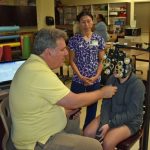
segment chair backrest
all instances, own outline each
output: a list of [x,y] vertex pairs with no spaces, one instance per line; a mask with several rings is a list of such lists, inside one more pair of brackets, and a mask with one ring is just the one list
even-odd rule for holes
[[6,150],[6,145],[9,138],[10,131],[12,122],[11,119],[11,117],[9,107],[9,95],[7,95],[2,101],[0,104],[0,115],[4,126],[5,132],[5,134],[3,138],[2,144],[3,150]]

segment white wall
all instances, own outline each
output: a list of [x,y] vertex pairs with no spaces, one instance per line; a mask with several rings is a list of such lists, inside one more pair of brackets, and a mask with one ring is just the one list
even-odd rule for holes
[[36,0],[37,14],[37,18],[38,30],[42,28],[46,28],[55,27],[53,26],[47,26],[45,20],[45,16],[50,16],[54,17],[55,16],[54,7],[54,0]]
[[144,3],[135,3],[135,17],[134,17],[136,21],[137,27],[140,27],[142,30],[142,42],[148,42],[149,40],[150,24],[150,2],[146,2]]

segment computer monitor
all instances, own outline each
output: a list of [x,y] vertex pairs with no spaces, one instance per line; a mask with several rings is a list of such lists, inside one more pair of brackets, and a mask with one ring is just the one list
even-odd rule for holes
[[5,62],[0,62],[0,88],[6,85],[10,84],[15,74],[18,69],[25,61],[26,60],[17,60],[13,61]]

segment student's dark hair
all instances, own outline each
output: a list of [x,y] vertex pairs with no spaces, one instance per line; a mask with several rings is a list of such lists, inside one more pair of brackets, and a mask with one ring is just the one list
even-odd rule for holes
[[106,20],[104,16],[102,14],[98,14],[98,16],[101,20],[102,21],[106,24]]
[[93,17],[92,14],[86,11],[84,11],[80,12],[77,16],[77,21],[80,22],[81,17],[86,16],[92,17],[91,18],[93,21]]

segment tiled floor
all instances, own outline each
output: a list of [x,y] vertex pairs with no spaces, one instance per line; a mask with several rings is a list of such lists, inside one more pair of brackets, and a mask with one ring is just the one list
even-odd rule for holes
[[[147,78],[148,63],[149,62],[145,62],[137,61],[136,64],[136,69],[139,69],[143,71],[143,74],[139,73],[141,72],[136,72],[137,75],[142,79],[146,80]],[[86,109],[84,106],[81,111],[81,122],[80,127],[82,128],[83,126],[85,117]],[[133,150],[138,150],[139,148],[139,141],[130,149]],[[101,101],[99,101],[97,111],[97,115],[98,115],[100,111]],[[148,52],[147,54],[143,54],[140,56],[138,57],[146,58],[147,60],[148,56]],[[149,137],[149,141],[148,150],[150,150],[150,137]],[[70,86],[70,82],[67,82],[67,86]],[[137,53],[133,51],[134,52],[130,52],[131,56],[133,53]],[[70,70],[69,68],[70,72],[70,76],[72,73],[71,68]],[[64,67],[64,70],[66,70],[66,67]],[[150,130],[149,132],[149,136],[150,136]]]

